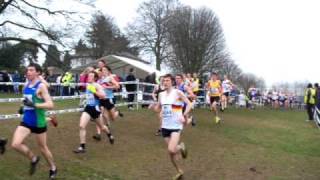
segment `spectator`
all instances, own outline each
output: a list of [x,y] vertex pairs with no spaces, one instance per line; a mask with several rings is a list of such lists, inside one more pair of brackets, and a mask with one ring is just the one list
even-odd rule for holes
[[72,83],[73,76],[70,72],[66,72],[62,77],[61,81],[63,85],[63,96],[69,96],[70,94],[70,83]]
[[[133,73],[134,73],[134,69],[132,68],[130,68],[129,73],[125,80],[128,81],[135,81],[136,79]],[[136,84],[126,84],[125,87],[126,87],[126,91],[129,93],[135,92],[136,90]],[[135,95],[136,94],[128,94],[128,102],[131,103],[134,101]],[[133,105],[131,104],[129,104],[128,107],[131,111],[133,109]]]
[[[49,69],[48,72],[48,76],[46,77],[46,81],[49,83],[56,83],[57,77],[53,74],[53,70],[51,69]],[[53,96],[58,95],[58,91],[57,93],[58,89],[57,86],[53,85],[54,86],[50,86],[49,91],[50,95]]]
[[57,92],[58,94],[56,95],[61,96],[62,96],[63,87],[61,85],[61,80],[63,75],[62,74],[58,75],[58,77],[56,79],[56,83],[60,84],[56,87],[59,87],[57,88]]
[[[4,70],[0,72],[0,82],[10,82],[10,79],[8,73],[7,74],[6,70]],[[8,85],[0,85],[0,92],[8,92]]]
[[13,86],[14,90],[15,95],[16,94],[19,94],[20,93],[19,88],[19,84],[21,81],[21,77],[17,70],[16,70],[12,76],[12,80],[14,84]]
[[[145,79],[146,84],[147,83],[156,84],[156,74],[154,73],[147,75]],[[146,86],[148,85],[144,86],[144,92],[147,93],[153,93],[153,91],[154,87],[152,86]],[[152,100],[152,96],[148,95],[143,95],[143,100],[148,101],[148,100]],[[146,104],[142,104],[142,108],[146,108],[150,105]]]
[[304,101],[304,102],[306,105],[308,117],[309,119],[306,121],[312,121],[314,120],[313,115],[314,109],[316,98],[316,92],[314,88],[313,88],[311,83],[309,83],[305,92]]
[[319,111],[320,109],[320,88],[318,83],[314,83],[316,84],[313,86],[315,86],[316,94],[316,106]]

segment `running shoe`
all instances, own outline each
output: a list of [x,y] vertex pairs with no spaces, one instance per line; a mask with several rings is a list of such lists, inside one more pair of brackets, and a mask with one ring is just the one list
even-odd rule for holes
[[174,180],[181,180],[183,176],[183,172],[179,172],[171,179]]
[[180,144],[181,150],[181,154],[184,159],[186,159],[188,155],[188,152],[186,147],[184,143],[185,142],[181,142]]
[[101,135],[99,134],[97,134],[91,137],[97,141],[101,141]]
[[0,154],[4,154],[6,150],[7,139],[0,139]]
[[191,120],[191,124],[192,126],[196,126],[196,121],[194,117],[192,115]]
[[31,162],[30,165],[30,169],[29,174],[32,175],[35,173],[37,166],[38,162],[39,164],[40,158],[39,156],[34,157],[36,158],[35,161]]
[[85,153],[86,151],[84,148],[80,147],[79,147],[75,150],[72,151],[77,154],[81,153]]
[[113,135],[112,135],[108,136],[108,137],[110,144],[112,144],[113,145],[115,140]]
[[54,127],[57,127],[58,125],[58,123],[56,115],[52,115],[48,117],[51,119],[50,122]]
[[49,170],[49,179],[55,179],[57,175],[57,169],[53,170]]

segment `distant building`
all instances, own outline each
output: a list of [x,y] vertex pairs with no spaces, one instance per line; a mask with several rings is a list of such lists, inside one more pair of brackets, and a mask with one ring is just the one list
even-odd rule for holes
[[96,59],[91,56],[89,52],[90,51],[80,51],[82,52],[77,52],[76,54],[72,56],[71,63],[71,65],[70,63],[72,69],[75,68],[88,64],[89,64],[95,61]]

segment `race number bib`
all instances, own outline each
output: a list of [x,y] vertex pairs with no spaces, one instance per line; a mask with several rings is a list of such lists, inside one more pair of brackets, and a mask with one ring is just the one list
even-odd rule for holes
[[95,103],[95,99],[93,94],[86,94],[86,100],[88,105],[94,105]]
[[[30,94],[24,94],[23,96],[24,98],[29,100],[29,101],[33,102],[32,95]],[[34,108],[35,107],[25,106],[24,105],[24,110],[33,110]]]
[[172,111],[172,106],[170,105],[163,105],[162,108],[162,112],[163,118],[168,118],[172,117],[173,112]]
[[217,94],[219,92],[218,88],[210,88],[211,95],[212,94]]

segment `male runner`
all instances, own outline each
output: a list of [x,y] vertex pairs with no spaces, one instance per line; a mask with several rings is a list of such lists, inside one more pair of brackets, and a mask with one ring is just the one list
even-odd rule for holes
[[222,94],[221,82],[222,81],[218,80],[218,76],[217,73],[213,72],[210,79],[207,84],[207,89],[209,93],[210,98],[210,102],[211,108],[215,115],[215,122],[218,123],[219,123],[221,119],[220,118],[218,115],[218,110],[217,105],[219,104],[220,100],[221,92]]
[[42,71],[41,67],[37,64],[31,63],[27,68],[26,77],[27,75],[28,82],[25,86],[23,91],[24,101],[24,114],[22,120],[20,124],[16,129],[14,133],[12,143],[12,147],[19,152],[28,157],[31,161],[30,171],[30,175],[33,175],[40,160],[40,157],[35,155],[24,143],[25,138],[27,138],[31,133],[35,134],[36,139],[41,152],[44,156],[48,163],[50,168],[49,173],[49,178],[54,179],[57,173],[57,169],[53,159],[52,153],[50,151],[47,145],[47,123],[45,113],[45,109],[52,109],[54,105],[48,92],[47,86],[41,82],[39,76],[41,75]]
[[[162,134],[167,144],[168,148],[168,152],[172,163],[176,169],[178,173],[173,179],[180,179],[183,175],[183,169],[179,166],[176,158],[181,154],[183,158],[187,158],[187,151],[184,143],[180,141],[181,132],[183,128],[183,126],[186,122],[185,118],[191,109],[191,103],[188,98],[184,94],[184,93],[179,90],[174,88],[173,85],[174,80],[172,74],[168,74],[163,76],[163,83],[165,90],[159,94],[159,102],[158,106],[161,110],[162,124]],[[183,108],[182,105],[184,103],[186,104],[186,108],[184,114],[182,111]]]

